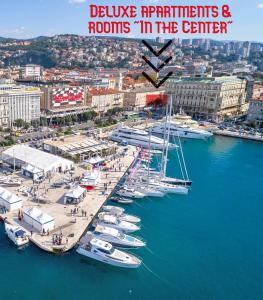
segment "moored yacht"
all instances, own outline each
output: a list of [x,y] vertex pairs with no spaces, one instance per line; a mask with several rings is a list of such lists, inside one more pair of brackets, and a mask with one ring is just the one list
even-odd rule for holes
[[133,255],[117,249],[113,247],[113,245],[100,239],[94,238],[89,241],[78,247],[76,251],[80,254],[90,258],[115,266],[129,268],[136,268],[140,266],[141,260]]
[[125,209],[121,207],[117,206],[109,205],[104,205],[103,207],[102,205],[102,210],[108,212],[109,212],[114,209],[115,209],[123,213],[124,213]]
[[[178,137],[194,139],[206,139],[212,136],[213,135],[212,133],[202,129],[194,128],[188,125],[182,124],[175,122],[171,121],[169,125],[170,127],[170,136],[173,137]],[[165,131],[166,131],[167,125],[164,123],[158,123],[149,129],[152,133],[153,134],[157,134],[164,135]]]
[[[139,129],[131,128],[122,126],[115,130],[114,130],[110,136],[110,139],[117,142],[127,142],[128,144],[144,148],[158,150],[162,150],[164,142],[163,139],[153,136],[149,133],[146,131]],[[174,144],[169,143],[169,147],[170,149],[178,147]]]
[[166,193],[159,190],[154,189],[153,187],[149,187],[145,185],[137,184],[137,182],[133,182],[135,183],[129,183],[129,187],[130,187],[137,191],[138,192],[142,193],[146,196],[151,197],[163,197],[165,194]]
[[112,215],[114,215],[118,217],[120,219],[124,221],[135,223],[138,223],[142,220],[138,217],[133,215],[130,215],[125,213],[125,209],[117,206],[106,205],[102,207],[102,210]]
[[125,197],[139,199],[145,197],[145,194],[141,192],[134,190],[136,189],[128,188],[123,188],[119,190],[116,194],[120,196]]
[[122,197],[112,197],[111,196],[110,201],[115,202],[121,204],[132,204],[133,202],[134,201],[130,199],[126,199]]
[[113,244],[114,245],[121,247],[134,247],[136,248],[145,246],[145,242],[139,239],[132,236],[128,235],[117,229],[105,226],[102,226],[98,225],[93,232],[87,232],[87,235],[89,235],[93,237],[93,238],[97,238]]
[[133,232],[139,230],[140,228],[139,226],[129,222],[120,220],[115,216],[104,214],[99,213],[98,218],[93,222],[93,226],[96,227],[97,225],[101,225],[110,227],[125,231],[126,232]]
[[183,186],[179,186],[171,184],[170,184],[156,180],[155,180],[152,178],[148,179],[150,180],[144,179],[140,179],[142,180],[140,183],[140,184],[156,190],[165,193],[170,193],[181,194],[185,195],[188,194],[188,190],[187,188]]
[[149,176],[152,178],[161,182],[170,184],[186,186],[191,186],[193,181],[176,178],[175,178],[164,176],[158,171],[149,171],[142,169],[137,170],[137,172],[138,176]]
[[113,208],[109,211],[105,212],[101,212],[99,215],[101,214],[110,215],[116,216],[119,220],[124,221],[130,222],[133,223],[139,223],[141,221],[139,217],[132,215],[130,215],[120,211],[120,210]]
[[15,245],[19,247],[20,246],[27,245],[25,244],[29,243],[29,239],[26,233],[22,228],[18,226],[5,223],[5,229],[6,233],[9,238]]

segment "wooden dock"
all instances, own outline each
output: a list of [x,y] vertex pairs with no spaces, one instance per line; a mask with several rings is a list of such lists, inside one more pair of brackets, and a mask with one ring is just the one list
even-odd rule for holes
[[[49,203],[41,204],[33,202],[29,199],[25,199],[23,206],[23,209],[35,206],[55,218],[55,229],[47,235],[44,235],[38,232],[31,226],[22,220],[23,221],[18,221],[18,212],[10,212],[0,215],[0,218],[6,218],[7,221],[12,224],[17,224],[25,229],[29,234],[31,242],[38,246],[40,248],[45,251],[54,253],[59,252],[65,252],[71,249],[76,245],[91,223],[98,212],[132,164],[137,156],[136,148],[130,145],[127,152],[124,156],[110,162],[111,168],[111,171],[101,171],[101,181],[95,189],[87,192],[85,199],[79,205],[65,205],[62,200],[67,190],[63,189],[51,189],[50,186],[51,182],[45,182],[42,188],[45,192],[46,197],[51,201]],[[62,236],[61,245],[56,245],[53,240],[57,235],[60,239]],[[85,171],[79,168],[77,172],[79,176]],[[75,215],[71,213],[74,208],[79,209]],[[105,194],[105,191],[104,183],[107,183],[107,190]],[[84,211],[88,214],[84,217],[81,211]],[[23,184],[30,184],[30,182],[24,182]]]

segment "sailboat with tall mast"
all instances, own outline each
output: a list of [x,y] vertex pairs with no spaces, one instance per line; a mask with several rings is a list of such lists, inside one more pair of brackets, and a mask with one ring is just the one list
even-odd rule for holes
[[[188,194],[188,189],[180,184],[175,184],[173,180],[169,179],[173,184],[165,182],[166,178],[165,173],[166,175],[166,169],[168,158],[169,138],[170,140],[168,117],[169,119],[171,114],[172,108],[172,100],[170,96],[170,100],[166,107],[166,116],[167,120],[166,124],[168,124],[167,131],[167,135],[165,135],[164,140],[162,152],[162,169],[159,173],[159,176],[155,176],[151,173],[150,168],[150,160],[148,160],[148,169],[144,170],[146,172],[141,176],[137,176],[135,180],[133,180],[133,184],[142,187],[147,187],[147,189],[158,191],[165,194],[165,193]],[[149,144],[151,141],[150,139],[151,135],[151,131],[149,134]],[[150,157],[150,152],[149,155]],[[181,183],[181,179],[180,182]]]
[[179,135],[177,136],[178,140],[179,147],[176,150],[177,155],[180,168],[183,179],[179,179],[166,176],[167,172],[167,166],[169,149],[167,146],[167,142],[168,144],[170,140],[171,126],[171,119],[173,104],[173,100],[172,95],[170,95],[169,100],[170,100],[167,106],[167,111],[169,105],[169,113],[165,114],[167,115],[166,120],[166,127],[164,141],[163,153],[161,165],[160,178],[162,182],[164,182],[177,185],[191,186],[192,182],[192,181],[189,180],[188,172],[186,166],[184,155],[182,148],[181,140]]
[[[150,171],[149,165],[147,170],[138,170],[138,175],[147,175],[147,178],[151,178],[151,181],[179,186],[191,186],[192,182],[189,179],[181,143],[179,135],[178,138],[179,144],[176,150],[181,172],[183,178],[181,179],[169,177],[166,176],[167,171],[168,155],[169,149],[168,145],[170,140],[170,128],[173,103],[172,95],[170,95],[169,100],[166,106],[166,118],[164,126],[165,126],[163,141],[162,155],[161,162],[161,171]],[[145,182],[148,179],[144,179]],[[148,131],[151,132],[151,129]]]

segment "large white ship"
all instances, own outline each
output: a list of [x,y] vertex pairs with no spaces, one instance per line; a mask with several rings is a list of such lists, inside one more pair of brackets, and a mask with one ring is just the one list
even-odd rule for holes
[[[131,145],[149,149],[161,150],[163,149],[164,141],[162,138],[157,137],[153,136],[149,133],[146,131],[138,129],[126,127],[122,126],[115,130],[113,132],[110,136],[110,139],[117,142],[122,142],[122,143],[126,142],[126,143]],[[169,149],[173,148],[178,147],[174,144],[169,143]]]
[[[170,136],[173,137],[178,137],[196,139],[206,139],[212,136],[213,135],[212,133],[202,129],[196,128],[194,128],[188,125],[182,124],[178,122],[176,122],[170,121]],[[166,132],[167,128],[168,125],[164,122],[162,123],[158,123],[153,126],[153,127],[149,128],[149,132],[150,130],[152,134],[158,134],[162,135]]]

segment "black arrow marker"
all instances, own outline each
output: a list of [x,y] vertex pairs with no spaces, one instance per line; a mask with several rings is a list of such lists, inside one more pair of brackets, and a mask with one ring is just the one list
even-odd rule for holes
[[151,45],[150,45],[144,40],[142,40],[142,42],[149,50],[151,52],[156,56],[158,57],[172,44],[172,40],[170,40],[157,52],[153,49]]
[[162,68],[169,63],[172,58],[173,57],[169,57],[164,60],[162,64],[157,67],[155,65],[154,66],[150,60],[149,60],[144,56],[142,56],[142,57],[147,64],[156,72],[159,73]]
[[159,88],[173,73],[172,71],[168,73],[162,80],[158,82],[159,81],[154,81],[147,73],[143,72],[142,73],[143,76],[149,81],[150,81],[155,88]]

